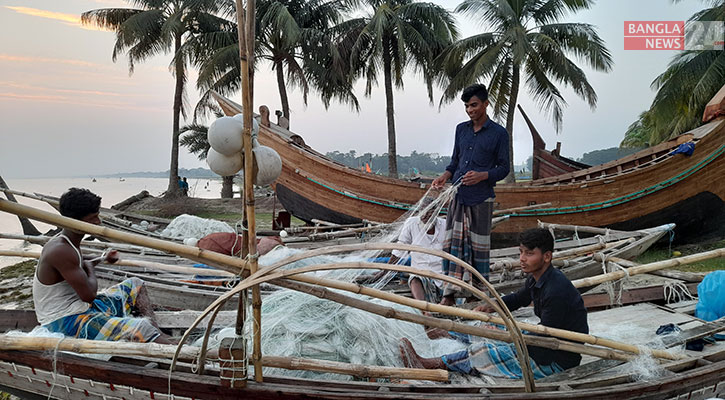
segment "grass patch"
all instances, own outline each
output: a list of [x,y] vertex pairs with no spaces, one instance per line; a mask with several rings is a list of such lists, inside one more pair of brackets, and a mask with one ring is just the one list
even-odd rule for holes
[[35,271],[35,267],[37,263],[37,260],[28,260],[0,269],[0,280],[11,279],[21,277],[32,277]]
[[[657,248],[652,248],[647,251],[635,259],[635,262],[643,264],[666,260],[680,256],[685,256],[708,251],[721,248],[725,248],[725,240],[715,242],[698,244],[690,244],[673,247],[671,253],[668,248],[661,247]],[[675,269],[687,272],[709,272],[717,270],[725,270],[725,258],[721,257],[702,261],[691,264],[680,266],[673,269]],[[681,253],[678,256],[677,252]]]

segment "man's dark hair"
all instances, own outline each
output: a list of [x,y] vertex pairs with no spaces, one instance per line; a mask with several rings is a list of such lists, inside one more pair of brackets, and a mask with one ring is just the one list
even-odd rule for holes
[[475,96],[484,103],[488,98],[488,90],[484,84],[474,84],[464,89],[461,96],[461,100],[464,102],[468,102],[473,96]]
[[553,252],[554,246],[554,240],[551,234],[547,229],[539,228],[533,228],[535,229],[530,229],[523,232],[519,235],[519,243],[532,250],[539,248],[543,254],[549,251]]
[[62,195],[59,202],[61,215],[79,220],[89,215],[99,212],[101,202],[101,198],[87,189],[77,188],[71,188]]

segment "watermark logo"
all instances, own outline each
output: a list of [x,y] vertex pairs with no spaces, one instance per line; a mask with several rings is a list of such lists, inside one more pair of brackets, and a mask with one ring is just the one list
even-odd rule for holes
[[725,42],[725,22],[719,21],[624,21],[624,50],[723,50]]

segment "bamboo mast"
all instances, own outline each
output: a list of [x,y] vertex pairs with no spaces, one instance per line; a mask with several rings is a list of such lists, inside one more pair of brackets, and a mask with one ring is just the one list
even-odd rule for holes
[[[244,8],[241,0],[236,0],[237,22],[242,90],[243,120],[244,124],[243,137],[244,161],[244,195],[245,213],[247,220],[248,257],[250,272],[255,273],[258,269],[258,258],[256,238],[256,222],[254,208],[255,204],[253,182],[254,176],[254,164],[252,148],[253,106],[253,85],[252,74],[254,62],[255,18],[255,0],[246,0],[246,18],[241,12]],[[254,344],[252,359],[254,366],[255,378],[256,382],[262,382],[261,343],[261,298],[259,286],[255,284],[252,288],[252,296]],[[238,313],[237,329],[238,333],[243,323],[244,313]],[[243,297],[244,293],[240,293],[240,308],[243,307]]]

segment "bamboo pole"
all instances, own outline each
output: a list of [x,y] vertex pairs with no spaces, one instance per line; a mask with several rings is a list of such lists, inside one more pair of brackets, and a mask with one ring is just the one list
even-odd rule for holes
[[[230,298],[237,293],[250,287],[270,280],[282,273],[269,274],[274,270],[295,261],[318,255],[339,253],[344,251],[399,249],[436,255],[454,262],[468,270],[481,281],[495,298],[496,304],[481,291],[457,279],[435,274],[440,279],[468,289],[475,295],[489,303],[503,318],[503,323],[512,337],[523,372],[525,387],[528,392],[533,392],[535,388],[527,349],[524,343],[523,335],[515,322],[513,317],[500,296],[489,282],[482,277],[480,273],[464,261],[447,253],[441,251],[428,249],[410,245],[381,243],[365,243],[361,244],[333,246],[322,249],[317,249],[289,257],[286,259],[262,269],[253,274],[238,284],[235,288],[218,298],[202,312],[183,335],[180,342],[179,347],[183,346],[193,329],[213,310],[221,306]],[[406,270],[407,267],[375,264],[370,264],[373,268],[418,273],[417,269]],[[299,273],[299,269],[291,273],[287,272],[288,275]],[[172,371],[176,363],[174,359],[171,366]]]
[[[392,318],[425,326],[463,333],[505,342],[511,342],[511,336],[504,331],[466,324],[403,311],[343,295],[330,290],[323,280],[315,282],[315,278],[308,280],[309,284],[294,282],[288,279],[303,280],[299,277],[290,278],[271,281],[270,283],[289,289],[294,290],[332,301],[388,318]],[[558,350],[565,350],[606,359],[614,359],[624,361],[632,360],[635,356],[619,351],[588,346],[583,344],[568,342],[559,339],[530,335],[524,335],[525,342],[529,345]],[[311,286],[315,284],[322,286]]]
[[551,223],[539,222],[539,227],[549,229],[571,231],[586,233],[590,233],[594,234],[605,235],[616,233],[630,233],[625,231],[611,229],[607,228],[603,228],[587,226],[570,225],[562,224],[555,224]]
[[[246,0],[246,16],[242,17],[243,4],[241,0],[236,0],[237,20],[240,63],[240,70],[242,85],[242,98],[244,129],[243,134],[244,164],[244,194],[246,215],[248,223],[248,246],[249,252],[248,256],[250,272],[255,273],[258,269],[258,258],[256,238],[256,222],[254,210],[254,164],[252,147],[253,107],[253,80],[251,76],[254,66],[255,14],[255,0]],[[256,382],[262,382],[261,353],[261,296],[259,286],[252,286],[252,304],[254,324],[254,345],[252,358],[255,368],[255,378]],[[243,321],[237,321],[237,325],[241,324]]]
[[[114,242],[104,242],[89,240],[81,240],[81,246],[86,247],[109,249],[109,248],[129,253],[144,253],[147,255],[153,255],[168,256],[168,253],[161,252],[154,249],[130,245]],[[53,237],[42,235],[38,236],[20,235],[0,232],[0,239],[19,240],[25,241],[34,244],[43,245],[49,241]]]
[[123,242],[177,254],[187,258],[213,266],[236,275],[241,273],[248,266],[248,262],[237,257],[233,257],[194,247],[159,239],[151,238],[136,234],[124,232],[51,213],[28,206],[10,202],[6,200],[0,199],[0,210],[17,215],[21,215],[61,227],[75,230]]
[[[121,259],[110,265],[117,266],[138,267],[181,274],[210,276],[227,277],[233,277],[238,275],[225,271],[212,269],[204,269],[167,264],[160,263],[141,260],[124,259]],[[0,256],[18,257],[39,259],[41,254],[40,252],[17,250],[0,250]]]
[[[686,256],[641,265],[591,277],[579,279],[571,282],[578,288],[588,287],[607,282],[620,279],[629,276],[641,274],[672,267],[689,264],[714,258],[725,257],[725,248],[718,249]],[[595,254],[596,261],[601,261],[606,260],[600,255]]]
[[[580,256],[589,253],[599,250],[618,247],[623,245],[632,243],[637,240],[634,238],[628,238],[616,242],[602,243],[598,243],[586,246],[559,251],[554,252],[552,258],[552,264],[556,265],[556,261],[565,258]],[[507,266],[514,267],[520,267],[520,260],[516,259],[500,259],[494,261],[491,265],[491,270],[494,271],[502,269]]]
[[517,207],[506,209],[501,210],[497,210],[493,212],[493,216],[504,215],[514,213],[518,211],[521,211],[535,209],[543,207],[551,206],[553,203],[548,202],[546,203],[536,204],[532,205]]
[[[117,341],[113,342],[68,338],[53,338],[14,336],[0,335],[0,350],[7,351],[67,351],[82,354],[99,354],[129,356],[141,356],[162,359],[170,359],[177,350],[176,346],[153,343],[141,343]],[[391,377],[405,379],[440,381],[448,381],[448,373],[444,370],[432,370],[373,366],[291,357],[269,356],[263,358],[261,364],[265,367],[315,371],[350,375],[365,378],[382,378]],[[180,353],[179,358],[185,361],[192,361],[198,358],[201,352],[201,348],[188,346]],[[213,361],[217,359],[217,354],[213,352],[203,359]]]

